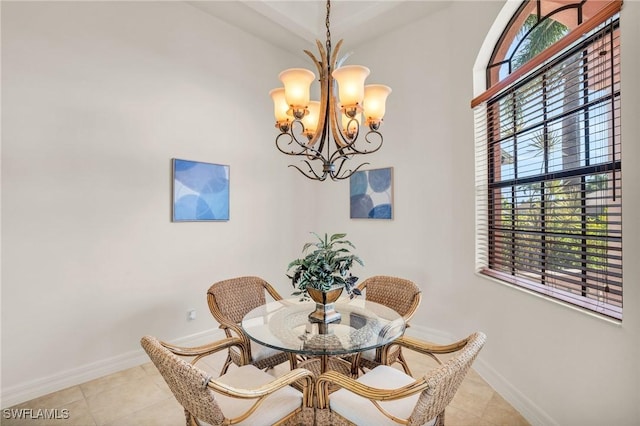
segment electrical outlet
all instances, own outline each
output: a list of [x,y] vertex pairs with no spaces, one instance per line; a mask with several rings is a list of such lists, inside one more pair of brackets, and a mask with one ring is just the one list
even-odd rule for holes
[[194,309],[189,309],[187,312],[187,320],[190,321],[195,320],[196,318],[196,310]]

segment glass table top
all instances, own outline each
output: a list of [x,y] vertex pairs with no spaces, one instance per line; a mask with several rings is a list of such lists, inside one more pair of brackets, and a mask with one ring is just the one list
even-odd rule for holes
[[315,302],[302,302],[297,299],[288,299],[272,302],[254,309],[243,318],[242,327],[249,337],[258,343],[275,349],[312,356],[349,354],[379,347],[392,342],[403,334],[405,329],[404,319],[395,311],[383,305],[358,298],[353,299],[341,298],[335,304],[335,310],[341,314],[341,320],[327,324],[309,322],[308,315],[315,310]]

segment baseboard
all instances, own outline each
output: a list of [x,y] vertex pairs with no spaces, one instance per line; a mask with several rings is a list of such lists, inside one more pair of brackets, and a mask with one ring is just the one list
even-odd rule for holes
[[[139,349],[93,363],[88,364],[43,378],[24,383],[2,390],[1,401],[2,408],[9,407],[41,396],[96,379],[103,376],[140,365],[150,361],[143,350]],[[553,426],[558,424],[532,401],[523,394],[492,367],[482,359],[482,353],[472,366],[483,378],[490,385],[528,420],[534,426]],[[405,334],[430,341],[445,344],[458,340],[461,336],[454,336],[448,333],[414,324]],[[225,337],[220,329],[215,328],[173,340],[172,343],[183,346],[197,346]]]
[[[41,378],[3,389],[0,399],[2,408],[9,407],[44,395],[87,382],[94,379],[149,362],[149,358],[142,348],[136,350],[54,374],[47,377]],[[217,328],[193,334],[171,342],[183,346],[198,346],[224,337],[223,331]]]
[[411,327],[407,328],[405,332],[406,335],[414,337],[435,343],[441,344],[445,344],[453,342],[459,340],[459,339],[449,333],[419,325],[412,324]]
[[[559,424],[533,402],[523,394],[504,377],[497,372],[494,368],[482,359],[482,352],[475,361],[473,365],[473,369],[499,394],[513,406],[533,426],[555,426]],[[412,336],[436,343],[444,344],[453,342],[465,336],[454,336],[453,335],[437,330],[419,326],[411,326],[406,333]]]
[[500,374],[492,367],[482,359],[481,354],[474,363],[473,367],[478,373],[489,385],[515,408],[533,426],[555,426],[559,424],[531,400],[528,398]]

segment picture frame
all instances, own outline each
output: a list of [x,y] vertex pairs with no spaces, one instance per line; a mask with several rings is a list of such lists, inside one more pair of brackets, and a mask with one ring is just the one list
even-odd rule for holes
[[350,178],[350,219],[378,219],[389,220],[393,219],[393,167],[356,171]]
[[230,166],[226,165],[179,159],[173,158],[172,163],[172,222],[214,221],[228,221],[230,207],[229,202]]

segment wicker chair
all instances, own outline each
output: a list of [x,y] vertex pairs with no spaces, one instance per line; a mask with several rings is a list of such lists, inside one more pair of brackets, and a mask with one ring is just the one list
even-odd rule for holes
[[[213,284],[208,290],[207,295],[208,305],[212,315],[220,324],[220,328],[224,330],[227,337],[238,337],[243,341],[248,352],[249,363],[260,369],[268,369],[287,361],[289,357],[286,353],[259,345],[249,339],[243,331],[240,325],[243,317],[251,310],[266,303],[266,292],[275,300],[283,299],[270,284],[261,278],[252,276],[245,276],[225,280]],[[239,350],[230,346],[227,358],[222,368],[221,375],[226,373],[230,364],[242,365]]]
[[[388,276],[373,276],[363,281],[358,287],[365,295],[366,300],[382,304],[393,309],[401,315],[404,319],[408,328],[410,326],[409,321],[414,315],[421,302],[422,294],[420,288],[413,282],[406,279]],[[364,372],[364,369],[372,369],[379,365],[383,364],[390,365],[396,362],[401,364],[406,374],[411,375],[410,369],[402,353],[401,347],[391,343],[391,349],[382,347],[375,350],[367,351],[362,353],[357,360],[357,367]],[[382,359],[382,354],[386,351],[387,355],[386,361]]]
[[[408,337],[401,337],[398,341],[401,345],[436,359],[441,364],[418,379],[408,376],[398,369],[382,364],[356,379],[331,371],[324,373],[317,379],[318,407],[316,411],[316,425],[392,425],[405,424],[410,426],[419,425],[434,425],[443,426],[445,409],[451,401],[479,352],[485,343],[486,337],[483,333],[477,332],[465,339],[449,345],[439,346]],[[443,363],[435,356],[438,354],[455,353],[457,354]],[[335,385],[343,388],[329,395],[329,387]]]
[[[227,338],[211,344],[194,348],[182,348],[161,342],[150,336],[146,336],[141,339],[141,344],[163,377],[177,400],[184,408],[187,426],[199,426],[201,420],[211,425],[288,425],[313,424],[314,416],[313,401],[313,374],[305,369],[293,370],[278,378],[272,376],[251,365],[245,365],[213,380],[208,373],[193,365],[200,358],[230,347],[235,347],[243,360],[247,359],[243,341],[237,338]],[[191,357],[195,357],[191,364],[176,355]],[[295,384],[303,391],[301,392],[288,385]]]

